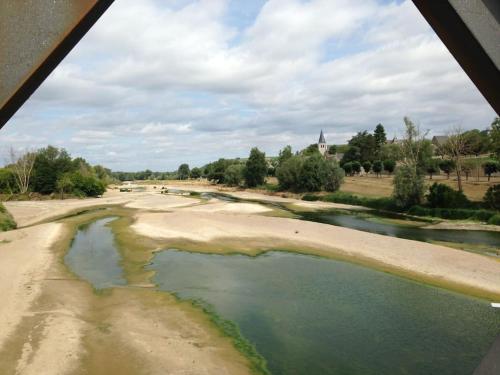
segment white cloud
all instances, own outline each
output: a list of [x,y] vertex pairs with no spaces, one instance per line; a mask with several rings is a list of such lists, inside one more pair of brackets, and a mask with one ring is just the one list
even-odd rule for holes
[[[399,3],[380,3],[374,0],[270,0],[263,6],[253,23],[242,29],[225,24],[229,0],[186,1],[121,0],[116,2],[0,134],[0,147],[38,145],[49,141],[91,161],[122,169],[173,169],[183,161],[198,165],[220,157],[246,156],[250,147],[257,145],[273,155],[287,143],[299,148],[315,141],[320,128],[324,130],[329,142],[344,142],[356,131],[372,128],[381,121],[391,136],[400,132],[403,115],[408,115],[435,134],[457,123],[467,128],[488,126],[495,114],[409,0]],[[31,134],[26,138],[19,137],[20,133]]]

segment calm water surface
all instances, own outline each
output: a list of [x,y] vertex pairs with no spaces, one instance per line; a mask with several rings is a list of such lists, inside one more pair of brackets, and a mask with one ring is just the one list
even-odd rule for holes
[[420,284],[370,269],[344,262],[289,253],[273,252],[253,258],[239,255],[228,256],[193,253],[169,250],[157,254],[150,268],[156,271],[154,282],[163,290],[177,293],[182,299],[201,299],[211,304],[220,315],[237,323],[242,333],[268,361],[269,370],[274,374],[470,374],[490,346],[499,330],[500,314],[483,301]]
[[[500,314],[483,301],[410,281],[402,278],[345,262],[284,252],[271,252],[254,258],[240,255],[212,255],[169,250],[157,254],[148,268],[155,270],[154,281],[161,290],[175,293],[184,299],[200,299],[212,305],[219,315],[238,324],[244,337],[255,345],[260,354],[265,357],[272,374],[471,374],[499,332]],[[80,228],[65,259],[70,268],[80,277],[90,282],[97,289],[126,284],[120,264],[121,259],[111,231],[107,224],[116,218],[105,218]]]
[[114,236],[110,228],[105,225],[117,218],[115,217],[109,217],[84,225],[80,226],[68,252],[64,259],[66,263],[79,277],[88,281],[97,289],[101,289],[114,286],[126,284],[120,264],[121,257],[116,248],[114,240]]

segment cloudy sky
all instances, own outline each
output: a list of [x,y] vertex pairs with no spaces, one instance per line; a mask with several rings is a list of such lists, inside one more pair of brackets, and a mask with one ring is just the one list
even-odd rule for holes
[[401,134],[403,116],[407,115],[433,134],[440,134],[455,124],[466,128],[486,128],[496,115],[410,1],[356,0],[201,0],[117,0],[93,28],[7,125],[0,132],[0,149],[41,147],[50,144],[65,148],[74,156],[82,156],[92,163],[105,165],[115,170],[174,170],[182,161],[196,167],[220,157],[245,157],[252,146],[257,146],[271,156],[288,143],[296,150],[316,141],[322,128],[329,143],[343,143],[359,130],[372,129],[381,121],[390,137]]

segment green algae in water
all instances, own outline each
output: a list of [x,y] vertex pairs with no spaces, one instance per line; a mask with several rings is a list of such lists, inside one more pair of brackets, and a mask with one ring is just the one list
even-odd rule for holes
[[237,324],[244,337],[254,344],[258,352],[266,358],[271,374],[470,374],[489,348],[499,330],[500,316],[487,302],[421,284],[378,271],[344,262],[289,253],[271,252],[254,258],[240,255],[222,256],[168,250],[157,254],[149,268],[157,271],[153,281],[163,290],[176,293],[180,298],[204,301],[212,306],[216,314]]
[[65,262],[75,274],[81,278],[90,282],[97,291],[114,286],[121,285],[125,285],[126,281],[123,276],[123,271],[120,265],[121,257],[116,248],[114,240],[114,236],[110,228],[106,226],[109,222],[116,219],[116,217],[107,217],[79,227],[75,237],[72,242],[69,250],[64,259]]

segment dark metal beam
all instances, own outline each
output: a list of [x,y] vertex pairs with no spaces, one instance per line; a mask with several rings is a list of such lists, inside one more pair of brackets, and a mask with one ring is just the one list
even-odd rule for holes
[[500,62],[498,60],[500,45],[499,19],[500,15],[498,0],[412,0],[415,5],[479,90],[496,112],[500,114],[500,72],[498,68]]
[[0,129],[9,120],[88,31],[115,0],[0,0]]

